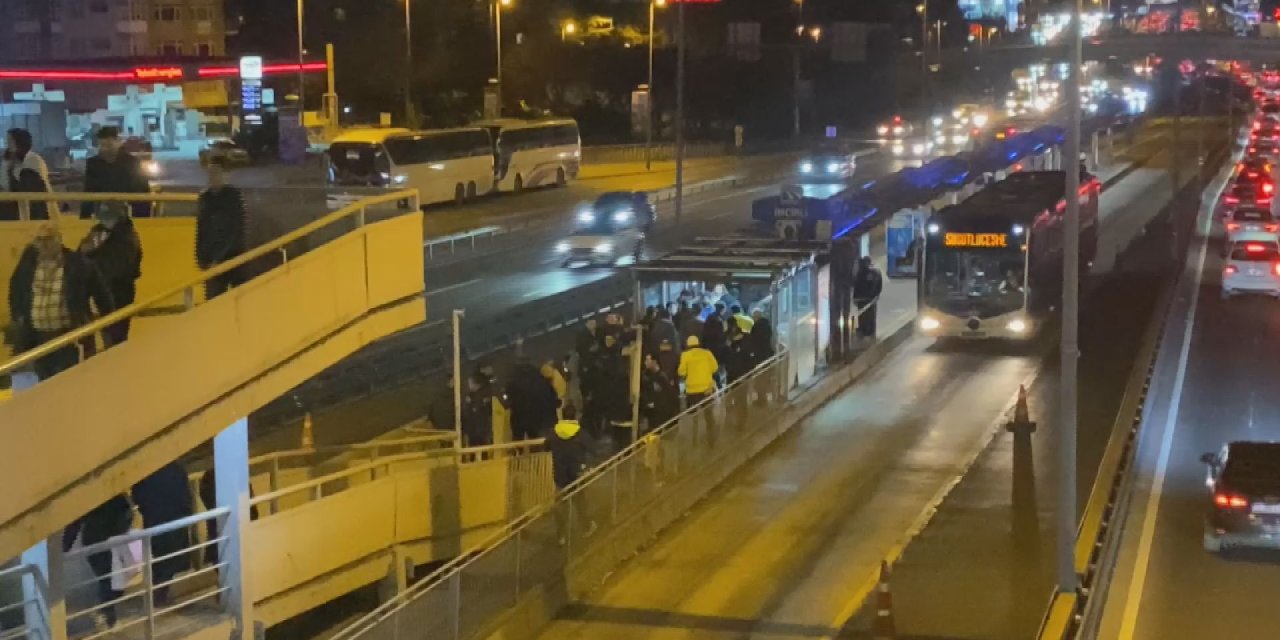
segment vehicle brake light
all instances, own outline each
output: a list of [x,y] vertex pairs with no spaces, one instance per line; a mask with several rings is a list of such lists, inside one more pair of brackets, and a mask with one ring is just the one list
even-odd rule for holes
[[893,120],[895,124],[903,122],[902,121],[902,117],[899,115],[895,115],[893,119]]
[[1263,226],[1265,232],[1275,232],[1280,230],[1280,224],[1272,223],[1268,223]]
[[1249,507],[1249,501],[1242,496],[1233,494],[1223,493],[1215,493],[1214,499],[1215,505],[1220,508],[1231,509],[1243,509]]
[[1247,173],[1247,177],[1251,178],[1255,178],[1258,177],[1258,173],[1255,171],[1251,171]]
[[1259,253],[1264,252],[1266,248],[1263,244],[1259,243],[1246,243],[1245,249],[1247,253]]
[[1262,183],[1262,190],[1265,194],[1269,194],[1273,193],[1274,189],[1274,183]]
[[1224,197],[1224,202],[1231,204],[1238,203],[1239,201],[1238,197],[1229,195]]
[[1259,130],[1261,126],[1261,122],[1259,121],[1255,121],[1252,127],[1253,130]]
[[1234,275],[1237,271],[1236,267],[1232,265],[1227,265],[1223,270],[1225,275]]
[[1257,149],[1256,147],[1249,147],[1248,149],[1248,153],[1256,153]]
[[1275,263],[1273,266],[1273,271],[1276,275],[1280,275],[1280,263]]
[[1239,230],[1241,225],[1237,223],[1229,223],[1226,225],[1228,231],[1234,232]]

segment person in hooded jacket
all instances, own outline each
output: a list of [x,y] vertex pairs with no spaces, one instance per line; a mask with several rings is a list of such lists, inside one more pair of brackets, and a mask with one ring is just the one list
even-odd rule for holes
[[[4,159],[4,188],[11,192],[34,193],[46,193],[52,191],[47,165],[42,157],[33,150],[33,137],[27,130],[19,128],[8,129]],[[31,202],[29,206],[30,220],[48,220],[50,202]],[[17,203],[4,203],[4,208],[0,212],[0,219],[17,220],[21,217]]]
[[494,441],[493,422],[493,397],[489,389],[489,379],[481,371],[475,371],[468,380],[468,390],[463,399],[462,431],[466,446],[471,447],[490,445]]
[[[137,483],[132,488],[132,497],[143,519],[144,527],[151,528],[188,517],[194,513],[191,493],[186,470],[180,462],[171,462]],[[159,558],[152,566],[153,585],[163,585],[172,580],[177,574],[190,568],[190,553],[181,553],[191,545],[188,528],[182,527],[153,536],[151,540],[151,550],[153,558]],[[166,605],[170,598],[168,585],[155,587],[154,595],[157,605]]]
[[520,441],[544,436],[547,431],[556,424],[559,399],[553,386],[532,363],[524,361],[517,364],[506,387],[506,394],[511,412],[511,424],[513,440]]
[[[103,202],[95,214],[96,222],[80,244],[79,250],[98,270],[117,310],[133,304],[136,298],[136,282],[140,278],[143,253],[140,237],[129,214],[128,206],[120,202]],[[131,319],[126,318],[108,328],[105,332],[113,345],[127,341]]]
[[570,404],[562,408],[562,416],[555,424],[547,440],[547,444],[551,454],[553,469],[553,479],[558,490],[563,490],[579,478],[586,467],[589,449],[577,418],[576,408]]

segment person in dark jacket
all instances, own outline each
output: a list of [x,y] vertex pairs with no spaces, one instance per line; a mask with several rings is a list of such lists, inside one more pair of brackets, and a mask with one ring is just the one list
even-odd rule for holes
[[511,426],[513,440],[519,441],[542,437],[556,424],[559,399],[550,381],[539,371],[538,367],[527,361],[523,361],[517,364],[506,387],[506,395],[511,411]]
[[[207,167],[208,188],[200,194],[197,206],[196,235],[196,257],[198,266],[203,270],[208,270],[243,253],[246,245],[247,214],[241,192],[235,187],[226,183],[225,177],[224,158],[211,158]],[[206,299],[212,299],[229,289],[241,285],[245,280],[241,267],[207,280],[206,285]]]
[[433,429],[452,431],[456,428],[454,385],[453,377],[449,376],[443,386],[437,387],[430,397],[428,405],[427,418]]
[[680,410],[680,390],[675,378],[667,374],[651,353],[645,356],[641,382],[641,407],[643,416],[647,423],[646,431],[658,428],[676,416]]
[[[43,158],[33,151],[33,138],[27,130],[14,127],[7,132],[4,160],[4,173],[5,187],[8,191],[18,193],[47,193],[52,191],[47,166]],[[31,202],[29,210],[30,220],[47,220],[49,216],[49,202]],[[20,212],[17,203],[3,203],[4,207],[0,219],[15,220],[20,219]]]
[[[88,159],[85,166],[84,193],[150,193],[150,185],[144,173],[140,162],[131,154],[123,149],[118,128],[113,126],[101,127],[96,136],[99,150],[98,154]],[[134,203],[131,208],[134,217],[150,217],[150,203]],[[83,220],[91,218],[98,207],[98,202],[82,202],[80,216]]]
[[[720,315],[712,313],[705,320],[700,338],[702,347],[710,351],[719,363],[726,363],[728,356],[728,346],[725,323]],[[723,383],[723,373],[719,376]]]
[[554,481],[558,490],[563,490],[579,478],[587,465],[589,449],[582,434],[575,407],[570,404],[563,407],[563,416],[554,426],[547,443],[552,459]]
[[618,423],[628,423],[631,417],[630,378],[628,360],[623,353],[623,346],[618,336],[614,333],[605,333],[602,347],[598,374],[597,403],[599,434],[608,434],[619,450],[629,441],[630,431],[618,427]]
[[857,335],[861,338],[874,338],[876,333],[878,298],[882,292],[883,282],[881,274],[874,266],[870,257],[865,256],[860,260],[858,272],[855,277],[853,288],[853,296],[855,307],[859,309],[866,308],[858,315]]
[[[136,283],[141,274],[142,249],[140,238],[129,215],[129,208],[120,202],[103,202],[96,214],[97,222],[82,241],[78,250],[98,269],[117,309],[132,305],[136,298]],[[111,343],[118,344],[127,340],[130,324],[130,319],[125,319],[108,328],[106,332]]]
[[493,443],[493,398],[489,390],[488,378],[478,370],[468,379],[468,391],[463,400],[462,430],[465,446],[472,447],[489,445]]
[[[81,539],[82,546],[91,546],[128,532],[132,523],[132,508],[125,495],[115,495],[63,530],[62,543],[64,552],[72,549],[77,538]],[[97,593],[99,605],[110,602],[124,595],[112,587],[112,560],[110,550],[88,555],[87,561],[97,579]],[[114,605],[109,605],[99,609],[109,627],[115,625],[117,617]]]
[[[133,486],[131,494],[142,517],[144,527],[151,528],[188,517],[194,513],[191,493],[186,470],[181,463],[174,461],[162,467]],[[166,583],[172,580],[177,574],[190,568],[190,553],[179,553],[191,547],[188,527],[181,527],[174,530],[153,536],[150,543],[153,561],[152,576],[156,605],[163,606],[168,603],[170,590]]]
[[[61,234],[53,223],[44,223],[37,232],[36,238],[24,251],[10,279],[9,300],[10,317],[12,323],[10,340],[16,351],[25,351],[93,321],[95,307],[98,315],[105,315],[114,310],[113,300],[96,268],[83,256],[64,247]],[[78,363],[80,359],[80,349],[72,345],[53,352],[36,362],[36,372],[40,379],[46,379]],[[94,351],[92,339],[81,344],[88,356]]]
[[648,343],[648,352],[654,355],[663,371],[674,380],[677,374],[682,342],[668,310],[659,310],[646,339]]

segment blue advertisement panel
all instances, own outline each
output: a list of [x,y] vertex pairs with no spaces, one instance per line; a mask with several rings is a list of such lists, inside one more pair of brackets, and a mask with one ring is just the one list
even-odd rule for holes
[[923,228],[927,215],[923,210],[905,209],[896,213],[889,219],[886,229],[886,253],[887,273],[889,277],[900,278],[915,277],[919,270],[919,261],[918,240],[923,234]]

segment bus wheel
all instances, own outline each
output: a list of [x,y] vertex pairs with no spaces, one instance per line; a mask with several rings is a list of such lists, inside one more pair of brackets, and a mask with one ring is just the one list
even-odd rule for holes
[[466,198],[469,200],[474,199],[477,195],[477,187],[475,182],[468,182],[466,189]]
[[524,181],[522,175],[517,174],[514,179],[513,188],[514,192],[519,193],[524,192]]
[[558,168],[556,175],[556,187],[562,187],[566,186],[567,182],[567,177],[564,168]]
[[464,204],[466,199],[466,191],[464,186],[460,183],[455,186],[455,204],[460,205]]

